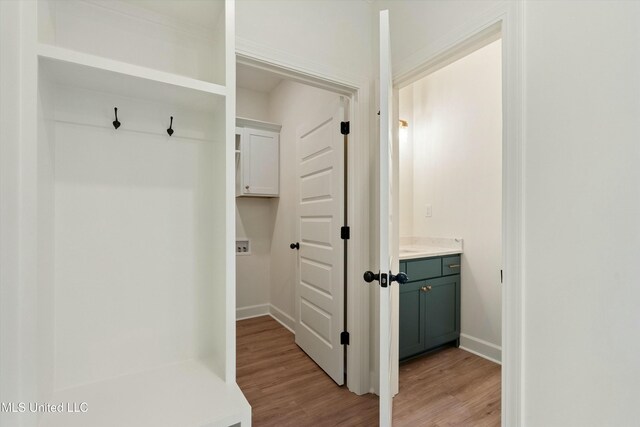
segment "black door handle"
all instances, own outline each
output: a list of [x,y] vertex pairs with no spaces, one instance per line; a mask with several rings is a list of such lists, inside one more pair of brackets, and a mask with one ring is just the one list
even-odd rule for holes
[[[389,274],[389,282],[394,282],[395,281],[400,284],[404,284],[408,282],[408,277],[405,272],[401,272],[396,275]],[[365,282],[370,283],[374,281],[380,281],[380,274],[378,273],[376,274],[370,271],[366,271],[363,276]],[[381,286],[386,287],[386,275],[383,274],[384,277]]]
[[400,284],[404,284],[407,283],[408,279],[408,276],[403,272],[401,272],[396,275],[394,275],[390,274],[390,282],[394,282],[395,281]]
[[363,276],[365,282],[370,283],[374,281],[374,280],[379,281],[379,272],[378,274],[374,274],[374,273],[370,271],[366,271]]
[[290,244],[290,248],[293,249],[299,250],[300,247],[299,242],[295,242]]

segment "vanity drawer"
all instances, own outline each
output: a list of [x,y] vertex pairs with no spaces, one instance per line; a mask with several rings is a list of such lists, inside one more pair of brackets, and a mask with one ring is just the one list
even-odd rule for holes
[[442,275],[444,276],[449,275],[460,274],[460,263],[461,259],[459,254],[454,256],[448,256],[442,258]]
[[440,257],[437,258],[432,258],[416,260],[410,260],[406,261],[406,273],[410,281],[414,281],[427,279],[442,276],[442,262]]

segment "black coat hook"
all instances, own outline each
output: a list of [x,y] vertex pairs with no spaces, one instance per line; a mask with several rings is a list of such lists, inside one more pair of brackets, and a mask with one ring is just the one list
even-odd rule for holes
[[167,130],[167,133],[170,135],[168,136],[172,136],[174,132],[172,128],[173,119],[173,115],[172,117],[171,115],[170,120],[171,118],[170,122],[170,126]]
[[121,124],[118,120],[117,113],[118,109],[116,106],[114,109],[115,119],[112,123],[115,129],[117,129],[119,128]]

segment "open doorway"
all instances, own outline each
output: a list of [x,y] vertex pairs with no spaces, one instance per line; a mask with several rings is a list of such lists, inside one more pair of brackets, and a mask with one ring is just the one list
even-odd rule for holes
[[[408,422],[500,425],[501,399],[502,275],[503,210],[502,155],[502,43],[498,34],[486,39],[473,50],[404,85],[399,91],[398,183],[395,196],[398,201],[400,270],[408,274],[410,282],[400,286],[398,298],[399,333],[398,337],[399,393],[394,399],[394,412]],[[407,410],[416,406],[416,377],[431,386],[420,388],[420,410]]]
[[[262,425],[278,422],[276,410],[297,401],[300,405],[289,418],[304,420],[314,408],[327,416],[332,415],[321,408],[335,407],[335,396],[345,408],[353,405],[358,397],[342,387],[345,383],[348,338],[342,333],[348,330],[346,257],[350,254],[344,228],[348,223],[348,143],[350,139],[350,97],[342,91],[328,90],[262,67],[237,63],[236,196],[237,381],[253,408],[254,423]],[[365,399],[365,405],[375,406],[375,399]]]

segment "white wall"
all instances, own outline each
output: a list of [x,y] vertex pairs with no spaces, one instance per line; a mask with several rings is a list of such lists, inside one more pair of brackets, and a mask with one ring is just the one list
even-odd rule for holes
[[639,2],[566,2],[528,2],[525,9],[526,113],[526,201],[525,398],[525,420],[529,426],[620,426],[637,425],[640,414],[637,396],[640,379],[640,342],[636,338],[640,327],[639,290],[640,219],[640,167],[640,6]]
[[[636,259],[640,249],[640,228],[637,223],[640,211],[640,195],[637,191],[640,130],[637,119],[640,115],[640,38],[639,34],[640,2],[526,1],[524,13],[525,43],[524,57],[525,101],[525,255],[523,362],[523,408],[525,426],[565,426],[636,425],[640,415],[636,397],[640,368],[640,343],[633,338],[640,325],[638,278],[640,266]],[[415,56],[436,52],[454,33],[461,34],[491,12],[498,2],[488,1],[461,2],[434,1],[413,3],[386,1],[379,4],[391,8],[393,47],[397,50],[394,60],[395,70],[409,69]]]
[[[18,230],[20,221],[19,210],[19,193],[18,189],[20,141],[19,132],[20,123],[18,105],[20,97],[18,81],[20,76],[18,39],[19,7],[18,2],[0,2],[0,69],[0,266],[0,379],[0,402],[20,401],[20,380],[17,366],[20,366],[20,346],[21,336],[19,327],[21,315],[20,306],[16,303],[20,297],[19,281]],[[0,412],[0,425],[12,426],[17,425],[17,415]],[[23,397],[35,398],[35,395],[27,396],[23,393]]]
[[338,95],[326,91],[290,81],[283,81],[271,93],[269,99],[269,107],[270,121],[282,125],[280,136],[280,197],[275,200],[275,224],[273,234],[271,252],[271,284],[270,301],[276,311],[274,315],[283,315],[286,323],[296,319],[294,299],[297,252],[289,248],[289,244],[296,241],[296,207],[297,197],[296,156],[296,135],[298,127],[309,119],[316,110],[336,100]]
[[413,101],[413,92],[412,88],[406,88],[400,91],[399,106],[399,116],[401,120],[406,120],[409,124],[408,128],[400,128],[399,147],[399,163],[400,167],[398,172],[399,176],[399,237],[410,237],[414,236],[414,223],[413,219],[414,209],[414,151],[413,130],[414,126]]
[[284,56],[301,67],[355,80],[372,77],[371,59],[372,47],[371,5],[367,1],[317,0],[294,1],[284,0],[238,0],[236,5],[237,23],[237,43],[239,48],[251,47],[258,48],[257,52],[267,55]]
[[374,2],[378,10],[388,9],[390,13],[391,43],[393,68],[394,76],[420,64],[424,56],[436,52],[443,47],[443,41],[449,38],[452,34],[456,34],[470,22],[481,18],[493,9],[505,3],[505,0],[426,0],[378,0]]
[[[237,317],[241,318],[267,313],[269,309],[270,281],[271,264],[270,260],[271,242],[274,226],[274,200],[267,198],[240,197],[236,199],[236,238],[249,238],[251,242],[251,255],[236,256],[236,299]],[[264,121],[269,121],[268,104],[269,95],[265,93],[238,87],[236,94],[236,108],[237,116]]]
[[262,121],[268,121],[269,114],[268,109],[269,95],[270,94],[240,87],[236,87],[236,114],[238,117],[249,118]]
[[[206,113],[155,102],[142,101],[100,92],[63,87],[51,94],[55,102],[55,123],[50,123],[51,134],[40,133],[40,156],[45,157],[47,144],[54,162],[48,185],[54,185],[55,197],[48,201],[44,183],[40,185],[40,211],[50,206],[44,213],[55,219],[49,236],[44,225],[40,227],[40,242],[53,248],[55,268],[41,267],[40,272],[52,272],[55,279],[55,310],[52,295],[49,309],[41,302],[38,309],[40,316],[55,311],[50,340],[55,342],[55,389],[61,389],[199,357],[210,358],[215,348],[212,317],[217,310],[214,295],[215,267],[210,261],[217,256],[215,229],[221,229],[214,213],[221,190],[217,186],[215,159],[219,159],[223,145],[213,141],[215,130]],[[104,127],[105,104],[121,106],[123,127],[116,131]],[[172,113],[181,119],[171,139],[157,124],[157,117],[167,117]],[[43,276],[40,280],[39,300],[53,294]],[[39,170],[43,174],[49,169],[42,158]],[[203,135],[197,140],[182,137],[191,134]]]
[[236,201],[236,235],[238,239],[250,239],[251,255],[236,256],[236,297],[237,317],[242,318],[266,313],[268,309],[271,282],[270,277],[271,264],[270,259],[271,244],[274,227],[273,199],[250,197],[238,197]]
[[[501,293],[500,274],[501,264],[502,154],[501,41],[496,41],[402,89],[400,93],[401,101],[404,97],[413,99],[413,118],[408,132],[413,135],[413,155],[407,168],[413,169],[413,235],[424,237],[462,237],[464,241],[464,253],[462,257],[461,346],[500,361],[501,329]],[[426,205],[432,205],[432,217],[426,217]],[[401,156],[401,171],[406,168]]]

